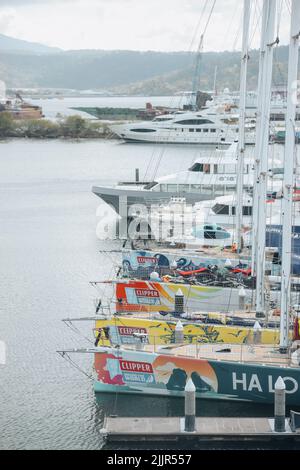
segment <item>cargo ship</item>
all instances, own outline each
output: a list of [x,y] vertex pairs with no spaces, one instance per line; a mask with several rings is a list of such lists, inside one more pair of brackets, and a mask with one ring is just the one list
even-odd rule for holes
[[6,100],[0,104],[0,112],[6,112],[10,114],[13,118],[17,120],[36,119],[40,119],[44,117],[43,112],[41,106],[33,105],[23,100],[23,98],[18,94],[16,94],[16,100]]

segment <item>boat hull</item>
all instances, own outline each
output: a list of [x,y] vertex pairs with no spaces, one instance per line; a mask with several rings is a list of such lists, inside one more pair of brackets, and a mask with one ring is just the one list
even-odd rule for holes
[[[193,312],[197,311],[208,312],[219,312],[224,313],[240,311],[239,287],[218,287],[204,286],[184,283],[158,282],[138,280],[121,280],[116,282],[116,312],[174,312],[175,296],[179,289],[180,289],[184,296],[184,307],[186,312]],[[255,301],[255,290],[245,289],[245,302],[246,308],[251,307]],[[275,308],[280,306],[280,290],[272,290],[270,293],[270,301]],[[297,304],[299,294],[296,290],[291,293],[291,305]]]
[[168,203],[173,197],[184,197],[187,203],[192,205],[200,201],[212,199],[212,192],[203,193],[191,192],[186,193],[176,192],[157,191],[129,188],[120,188],[93,186],[92,192],[115,210],[115,212],[124,217],[128,215],[128,210],[131,206],[141,204],[145,205],[146,207],[150,207],[151,205],[163,202]]
[[[174,144],[211,145],[219,146],[222,145],[228,146],[237,139],[237,129],[232,129],[228,128],[224,130],[219,129],[218,132],[197,132],[193,128],[193,132],[188,128],[177,130],[169,127],[165,128],[154,128],[152,123],[147,123],[148,128],[150,125],[152,132],[147,131],[143,132],[143,128],[139,125],[134,125],[135,128],[139,127],[139,132],[130,129],[133,125],[113,125],[109,126],[111,131],[126,142],[138,143],[167,144]],[[246,145],[255,145],[255,132],[246,132],[245,141]],[[202,129],[198,129],[198,131],[202,131]]]
[[[157,312],[161,311],[166,312],[170,312],[174,311],[175,299],[176,292],[180,289],[184,296],[184,306],[186,311],[194,311],[199,310],[212,312],[215,311],[226,312],[239,310],[239,306],[238,289],[203,286],[198,286],[186,284],[178,284],[170,282],[158,282],[134,280],[130,281],[116,281],[116,300],[117,298],[116,308],[117,312]],[[250,300],[251,295],[251,291],[246,291],[247,296]]]
[[300,368],[272,366],[260,364],[209,360],[136,351],[103,348],[95,354],[95,369],[97,376],[94,386],[95,392],[112,392],[164,396],[183,396],[187,379],[191,376],[196,388],[197,398],[243,401],[270,404],[274,402],[274,386],[279,376],[285,381],[286,389],[286,399],[287,405],[300,406]]
[[[111,319],[102,319],[95,321],[96,332],[104,328],[109,328],[109,339],[102,337],[101,344],[107,346],[111,344],[116,345],[137,344],[141,341],[138,335],[143,335],[147,344],[156,345],[162,345],[173,344],[175,341],[175,333],[176,321],[172,321],[161,319],[146,319],[129,317],[125,316],[115,316]],[[253,327],[236,326],[217,324],[208,324],[200,322],[185,321],[181,319],[184,330],[184,341],[189,344],[202,343],[222,343],[245,344],[250,344],[254,343],[254,334]],[[279,331],[272,328],[262,328],[260,331],[260,343],[272,345],[279,343]]]
[[[139,250],[122,250],[122,267],[125,274],[132,279],[149,279],[151,272],[155,271],[161,276],[167,274],[174,275],[174,262],[177,270],[184,271],[192,271],[203,267],[216,266],[223,269],[228,261],[232,269],[240,267],[247,269],[251,264],[251,260],[250,256],[244,255],[235,256],[232,252],[223,252],[223,256],[219,256],[217,252],[206,255],[204,249],[202,254],[195,251],[194,253],[189,250],[181,251],[176,252],[173,248],[172,252]],[[273,275],[280,275],[280,265],[274,264],[266,259],[266,269]]]

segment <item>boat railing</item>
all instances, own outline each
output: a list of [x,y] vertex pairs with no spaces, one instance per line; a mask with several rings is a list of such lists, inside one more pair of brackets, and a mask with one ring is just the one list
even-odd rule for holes
[[249,342],[241,344],[234,343],[210,342],[202,337],[196,335],[192,335],[188,343],[183,341],[177,344],[174,340],[174,331],[170,331],[164,335],[149,335],[142,331],[135,333],[124,342],[124,338],[114,338],[118,341],[111,341],[108,336],[103,336],[99,341],[98,346],[106,346],[144,353],[151,353],[182,357],[215,361],[222,361],[257,364],[266,365],[264,364],[286,367],[300,367],[291,359],[291,353],[284,354],[280,354],[278,344],[272,344],[266,345],[253,343],[253,336],[249,334]]

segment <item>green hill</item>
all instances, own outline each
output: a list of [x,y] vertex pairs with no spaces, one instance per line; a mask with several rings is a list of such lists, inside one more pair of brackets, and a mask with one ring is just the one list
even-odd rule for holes
[[[21,88],[31,87],[48,88],[57,88],[107,90],[115,93],[149,95],[171,94],[185,90],[191,90],[195,58],[194,54],[186,52],[159,52],[84,50],[74,51],[62,51],[36,44],[18,40],[0,35],[0,79],[4,80],[8,88],[14,87]],[[215,67],[218,66],[217,83],[219,90],[228,87],[232,90],[237,90],[239,85],[240,52],[211,52],[203,53],[201,61],[201,74],[198,88],[205,90],[211,90],[213,86]],[[286,83],[288,48],[284,46],[275,49],[274,74],[274,84]],[[251,51],[249,64],[248,81],[249,89],[255,89],[257,83],[258,67],[258,51]],[[13,51],[7,48],[13,47]]]

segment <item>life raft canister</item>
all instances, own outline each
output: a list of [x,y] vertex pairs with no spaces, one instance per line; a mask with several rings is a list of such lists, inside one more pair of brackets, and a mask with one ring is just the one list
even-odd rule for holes
[[295,318],[294,323],[293,336],[293,340],[295,341],[300,340],[300,318],[296,317]]

